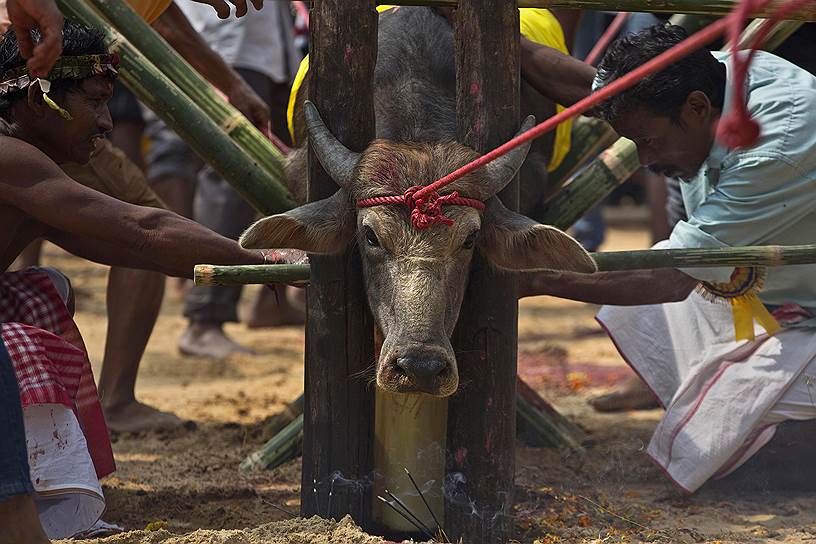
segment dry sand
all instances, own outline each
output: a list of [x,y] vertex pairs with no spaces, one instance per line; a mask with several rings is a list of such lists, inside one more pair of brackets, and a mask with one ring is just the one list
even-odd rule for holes
[[[181,357],[175,346],[184,325],[179,301],[168,295],[142,364],[136,391],[139,399],[191,421],[186,427],[173,432],[115,436],[113,444],[119,471],[103,483],[109,507],[103,518],[133,531],[98,542],[123,543],[353,543],[374,542],[346,521],[336,524],[315,519],[290,521],[278,508],[299,510],[299,461],[294,461],[274,471],[243,475],[236,470],[241,460],[262,442],[263,423],[302,391],[303,332],[296,327],[251,332],[238,324],[228,326],[228,332],[260,354],[219,361]],[[687,498],[677,491],[646,458],[644,450],[660,410],[609,415],[596,414],[586,405],[586,398],[630,374],[608,339],[597,333],[593,306],[542,297],[522,302],[520,324],[520,372],[559,409],[589,432],[593,444],[584,458],[551,449],[517,448],[516,539],[523,543],[586,542],[803,542],[816,540],[816,498],[811,494],[773,493],[741,494],[711,487]],[[68,256],[49,246],[45,262],[61,267],[72,279],[78,291],[78,320],[98,375],[105,333],[105,269]],[[647,235],[641,230],[613,229],[607,249],[647,248]],[[150,524],[164,528],[153,532],[140,531]],[[245,301],[255,293],[249,287]]]

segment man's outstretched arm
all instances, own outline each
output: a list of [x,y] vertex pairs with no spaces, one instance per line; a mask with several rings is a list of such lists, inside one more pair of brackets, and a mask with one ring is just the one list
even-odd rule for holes
[[[178,276],[191,277],[194,265],[201,263],[224,264],[262,264],[265,260],[260,252],[243,249],[234,241],[221,236],[194,222],[166,210],[131,205],[81,185],[65,175],[50,159],[37,149],[21,141],[6,137],[0,160],[0,172],[7,174],[0,182],[0,202],[7,203],[62,234],[54,236],[68,245],[80,238],[101,243],[93,259],[106,263],[127,264]],[[138,256],[139,262],[131,263],[132,256]]]
[[519,297],[547,295],[590,303],[626,306],[654,304],[682,301],[689,295],[698,283],[695,279],[676,269],[655,269],[653,270],[640,270],[605,272],[586,274],[563,272],[525,272],[519,274]]

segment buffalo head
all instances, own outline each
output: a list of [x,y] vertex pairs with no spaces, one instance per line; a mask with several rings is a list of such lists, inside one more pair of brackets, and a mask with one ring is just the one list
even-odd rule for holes
[[[469,274],[469,267],[474,251],[478,250],[497,268],[513,271],[543,269],[588,272],[597,270],[592,259],[575,240],[554,227],[543,225],[505,208],[495,195],[512,179],[525,159],[530,144],[524,145],[444,188],[445,193],[456,191],[462,196],[485,202],[484,210],[459,205],[445,206],[444,212],[454,223],[449,226],[441,223],[420,231],[412,225],[409,209],[403,205],[381,205],[357,209],[356,202],[376,196],[402,195],[411,186],[426,185],[480,156],[476,151],[457,143],[402,143],[375,139],[362,154],[349,151],[327,129],[314,105],[307,102],[304,108],[310,144],[325,169],[341,188],[332,197],[257,221],[241,236],[241,245],[248,248],[296,248],[315,254],[341,253],[353,240],[359,245],[370,308],[385,338],[376,368],[377,385],[392,392],[421,392],[444,397],[456,392],[458,382],[456,359],[449,339],[456,323]],[[535,120],[529,116],[520,131],[531,129]]]

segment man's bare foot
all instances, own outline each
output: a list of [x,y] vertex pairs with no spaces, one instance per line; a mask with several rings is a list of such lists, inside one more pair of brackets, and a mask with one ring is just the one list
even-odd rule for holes
[[225,358],[235,353],[254,354],[251,350],[230,339],[225,333],[221,324],[192,322],[182,335],[179,341],[179,351],[184,355],[215,358]]
[[106,422],[110,431],[121,433],[134,433],[159,430],[171,430],[183,426],[184,422],[174,414],[160,411],[148,405],[134,400],[126,404],[115,406],[103,406]]
[[40,523],[33,497],[29,495],[19,495],[0,502],[0,540],[0,544],[50,544],[49,540],[44,532]]
[[660,406],[658,400],[645,383],[638,378],[634,377],[628,380],[611,393],[595,397],[589,400],[590,405],[597,411],[602,412],[617,412],[631,410],[640,410],[656,408]]
[[253,304],[246,321],[246,327],[251,328],[264,328],[304,324],[306,316],[305,311],[305,302],[302,298],[303,289],[281,286],[276,286],[274,291],[270,289],[262,289]]

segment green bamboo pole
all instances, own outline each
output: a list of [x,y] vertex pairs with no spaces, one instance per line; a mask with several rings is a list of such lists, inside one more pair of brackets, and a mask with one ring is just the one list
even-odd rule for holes
[[307,285],[310,278],[310,269],[308,264],[256,265],[222,266],[202,264],[194,267],[194,280],[196,285],[233,285],[256,284],[268,284],[277,283],[295,285]]
[[[661,13],[681,13],[718,16],[726,15],[738,5],[738,0],[517,0],[518,7],[522,7],[600,11],[650,12]],[[458,6],[458,0],[378,0],[377,4],[394,4],[408,6],[425,6],[454,7]],[[816,21],[816,7],[812,3],[801,7],[789,15],[788,20]],[[769,17],[779,6],[784,4],[784,0],[775,0],[754,14],[758,17]]]
[[[161,67],[162,72],[253,158],[259,164],[278,181],[278,190],[289,193],[284,182],[283,157],[279,150],[242,114],[219,95],[215,88],[191,66],[149,25],[123,0],[88,0],[111,24],[120,33],[149,61],[155,66]],[[71,0],[78,3],[83,0]]]
[[566,229],[571,226],[590,209],[635,173],[640,167],[635,144],[626,138],[619,138],[616,142],[597,157],[568,184],[548,201],[533,217],[543,223]]
[[62,12],[88,25],[100,29],[105,35],[108,47],[121,55],[120,77],[131,90],[185,140],[195,152],[229,182],[254,206],[263,213],[269,215],[291,209],[295,204],[290,195],[280,189],[280,182],[271,174],[262,168],[176,86],[159,70],[134,48],[123,36],[113,29],[84,2],[76,0],[57,0]]
[[284,463],[297,455],[301,447],[303,436],[303,415],[302,413],[275,436],[270,439],[263,447],[251,454],[240,464],[239,469],[244,472],[253,470],[272,469]]
[[548,177],[548,186],[558,190],[584,165],[617,140],[618,136],[609,124],[597,118],[582,116],[575,120],[571,133],[571,145],[568,153],[557,169],[550,173]]
[[262,435],[264,440],[269,440],[280,432],[288,425],[303,413],[305,397],[302,393],[299,397],[290,403],[280,412],[271,418],[264,427]]
[[[778,47],[789,37],[806,23],[803,21],[780,21],[769,33],[762,48],[767,51],[773,51]],[[754,39],[760,29],[767,19],[756,19],[748,25],[740,37],[739,43],[740,47],[748,47]]]
[[[773,267],[806,264],[816,264],[816,244],[788,246],[751,246],[716,248],[643,250],[590,253],[601,271],[614,271],[642,269],[753,266]],[[195,283],[199,285],[230,285],[254,283],[260,284],[281,283],[305,285],[308,281],[309,273],[309,265],[243,265],[233,266],[197,265]]]
[[747,266],[757,266],[772,267],[816,263],[816,244],[808,245],[782,246],[751,246],[716,248],[648,250],[601,252],[592,254],[601,271],[612,271],[663,268],[728,267]]

